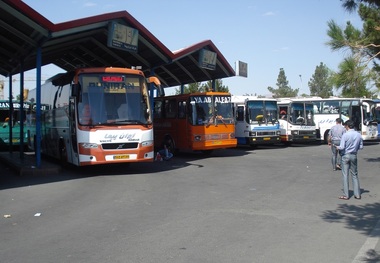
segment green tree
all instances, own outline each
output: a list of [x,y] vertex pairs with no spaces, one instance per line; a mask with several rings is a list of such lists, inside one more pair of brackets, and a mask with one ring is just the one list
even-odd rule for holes
[[[201,82],[192,83],[185,85],[184,89],[184,93],[187,94],[199,92],[204,92],[213,90],[212,89],[212,81],[208,81],[205,83],[199,83]],[[229,92],[228,86],[223,85],[223,83],[221,79],[217,79],[215,82],[215,91],[224,92]],[[181,93],[180,89],[175,89],[175,94],[181,94]]]
[[[193,93],[200,92],[200,91],[202,84],[199,82],[194,82],[196,83],[191,83],[187,85],[184,86],[184,93],[187,94]],[[175,89],[175,94],[181,94],[181,90],[179,89]]]
[[339,64],[339,68],[338,72],[333,74],[332,78],[333,82],[337,89],[341,89],[341,93],[342,97],[372,97],[373,94],[367,89],[367,85],[373,77],[371,72],[366,65],[360,65],[354,57],[349,57],[344,59],[344,61]]
[[274,88],[269,86],[268,89],[272,94],[274,98],[287,97],[295,97],[298,95],[299,89],[294,89],[294,90],[289,86],[288,81],[283,68],[280,68],[280,71],[278,76],[276,86],[277,84],[278,89],[274,89]]
[[[342,50],[348,50],[351,52],[350,57],[343,61],[340,66],[340,70],[347,70],[351,68],[353,71],[351,76],[357,76],[358,72],[361,72],[367,76],[361,76],[361,81],[367,80],[366,86],[367,92],[358,92],[371,94],[371,83],[374,83],[378,92],[380,86],[379,79],[380,67],[377,60],[380,59],[380,1],[376,0],[342,0],[342,5],[347,11],[352,12],[357,10],[360,17],[363,22],[363,26],[362,31],[356,28],[349,22],[347,22],[345,28],[339,27],[334,20],[328,21],[328,35],[331,39],[327,43],[333,51]],[[346,86],[342,87],[336,86],[339,82],[334,83],[337,89],[341,88],[345,88],[344,94],[351,95],[346,93],[348,91],[361,90],[362,88],[357,87],[358,79],[350,78],[353,82],[348,90],[348,84],[345,80]],[[363,69],[372,61],[372,69]],[[346,71],[342,72],[338,72],[337,75],[349,74]]]
[[[341,0],[343,8],[350,12],[358,11],[357,12],[363,22],[363,28],[361,31],[356,29],[348,22],[345,30],[349,33],[349,32],[354,32],[356,34],[346,35],[349,36],[345,39],[344,46],[349,47],[357,52],[361,52],[369,61],[375,59],[380,59],[380,0]],[[351,31],[350,31],[350,27],[352,27]]]
[[326,65],[321,62],[320,61],[320,65],[316,67],[315,71],[308,83],[308,84],[310,91],[310,95],[313,96],[318,96],[323,98],[327,98],[333,95],[333,86],[330,80],[332,73]]
[[[228,86],[223,85],[223,83],[221,79],[216,79],[215,82],[215,91],[222,92],[229,92],[229,90]],[[212,89],[212,81],[207,81],[206,83],[202,85],[203,91],[211,91]]]
[[333,51],[338,50],[345,49],[350,51],[351,55],[345,58],[339,65],[339,71],[333,74],[332,83],[335,87],[337,91],[341,90],[341,95],[344,97],[354,97],[371,96],[372,92],[370,91],[371,85],[376,79],[376,70],[372,69],[368,66],[368,62],[373,59],[368,57],[368,52],[363,48],[359,48],[357,43],[363,42],[365,38],[361,31],[353,27],[351,23],[347,22],[345,29],[340,28],[333,20],[328,23],[329,28],[328,33],[331,39],[327,44],[330,46]]

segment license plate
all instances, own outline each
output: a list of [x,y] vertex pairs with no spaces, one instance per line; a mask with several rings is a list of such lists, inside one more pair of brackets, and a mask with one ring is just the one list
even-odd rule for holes
[[218,145],[222,144],[222,141],[218,140],[220,141],[213,141],[212,144],[214,144]]
[[305,136],[302,138],[306,139],[309,139],[309,136]]
[[125,159],[129,159],[129,155],[114,155],[113,158],[115,160]]
[[271,138],[266,137],[262,139],[265,141],[267,141],[271,139]]

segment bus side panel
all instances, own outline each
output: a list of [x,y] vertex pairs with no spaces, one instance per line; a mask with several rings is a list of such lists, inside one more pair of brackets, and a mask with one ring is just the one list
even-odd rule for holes
[[174,121],[170,119],[161,119],[159,120],[155,120],[154,127],[154,145],[157,151],[161,149],[163,146],[166,137],[168,137],[174,140],[175,144],[179,143],[175,140],[177,137],[177,132]]
[[70,139],[69,125],[68,111],[67,107],[55,109],[49,111],[45,111],[42,115],[43,123],[41,127],[41,152],[52,157],[59,159],[61,158],[60,145],[60,140],[66,141]]
[[236,121],[235,126],[235,136],[237,140],[238,144],[242,145],[246,145],[248,141],[247,138],[248,140],[249,135],[247,126],[249,126],[244,122],[246,121]]
[[318,133],[317,140],[319,140],[324,141],[330,129],[334,124],[335,126],[336,117],[337,119],[339,115],[319,114],[314,114],[314,121],[316,125],[316,127],[319,131]]
[[[70,85],[60,86],[54,86],[50,81],[41,86],[41,105],[43,105],[41,112],[41,153],[58,159],[61,157],[61,153],[59,145],[61,140],[65,141],[70,139],[68,111],[68,105],[70,93]],[[35,146],[36,127],[35,118],[36,110],[34,105],[32,116],[33,121],[31,122],[28,130],[29,136],[29,145],[33,150]],[[31,101],[36,102],[36,89],[34,89],[29,92],[29,97]]]
[[189,124],[187,120],[185,119],[178,119],[177,121],[177,125],[175,128],[175,130],[177,131],[173,132],[176,145],[179,149],[184,149],[188,150],[191,149],[191,129]]

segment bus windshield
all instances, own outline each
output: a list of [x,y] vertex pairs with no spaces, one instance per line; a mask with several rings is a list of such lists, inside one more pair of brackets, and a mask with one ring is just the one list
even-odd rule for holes
[[190,97],[190,113],[192,125],[199,125],[210,124],[212,123],[216,125],[217,123],[232,124],[233,122],[233,116],[231,98],[229,95],[195,95]]
[[378,123],[380,124],[380,102],[378,103],[377,104],[375,109],[375,113],[376,117]]
[[291,122],[298,125],[305,125],[314,126],[315,124],[314,122],[313,105],[312,103],[294,102],[291,105],[291,111],[290,122]]
[[377,121],[376,110],[376,104],[373,102],[365,101],[364,100],[362,104],[363,108],[363,122],[367,125],[371,122]]
[[96,125],[129,124],[151,124],[151,113],[148,101],[148,92],[146,83],[144,77],[140,76],[123,74],[113,74],[106,73],[102,74],[82,74],[78,77],[81,88],[81,95],[79,100],[78,109],[79,121],[81,125]]
[[248,119],[247,122],[251,124],[273,123],[273,124],[277,122],[277,106],[276,101],[262,101],[259,100],[255,101],[248,101],[247,104],[248,113],[247,115]]

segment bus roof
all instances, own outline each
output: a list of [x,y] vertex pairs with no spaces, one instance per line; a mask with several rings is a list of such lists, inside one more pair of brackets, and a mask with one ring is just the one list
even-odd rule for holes
[[231,100],[232,100],[233,103],[242,103],[246,101],[278,101],[274,98],[265,98],[254,96],[235,95],[234,95],[233,95]]

